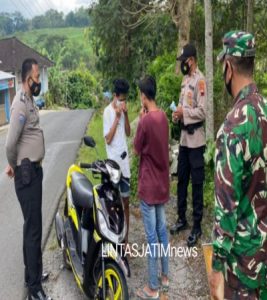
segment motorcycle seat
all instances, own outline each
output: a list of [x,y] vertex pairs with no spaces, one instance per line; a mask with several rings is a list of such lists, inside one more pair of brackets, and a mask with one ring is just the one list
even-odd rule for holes
[[93,193],[93,186],[92,184],[85,175],[78,172],[74,172],[71,176],[72,177],[71,184],[71,189],[73,200],[74,205],[80,207],[84,209],[89,209],[93,207],[94,194]]

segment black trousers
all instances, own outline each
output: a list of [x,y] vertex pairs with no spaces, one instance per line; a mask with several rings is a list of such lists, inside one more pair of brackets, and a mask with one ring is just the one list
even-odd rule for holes
[[25,185],[23,182],[21,167],[17,167],[15,171],[15,189],[22,211],[24,219],[23,232],[23,253],[25,269],[25,282],[27,282],[29,291],[32,293],[38,292],[41,288],[42,264],[41,242],[42,240],[42,188],[43,172],[42,167],[31,163],[31,182]]
[[192,186],[193,213],[193,218],[194,224],[193,228],[200,229],[203,212],[203,193],[204,171],[204,156],[205,146],[197,148],[191,148],[180,146],[178,160],[178,176],[177,197],[177,201],[178,217],[182,220],[186,221],[187,199],[188,187],[191,174]]

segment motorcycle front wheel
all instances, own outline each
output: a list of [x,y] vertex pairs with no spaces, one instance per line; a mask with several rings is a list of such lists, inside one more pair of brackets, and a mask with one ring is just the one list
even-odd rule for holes
[[123,272],[122,271],[115,262],[111,261],[105,265],[105,279],[106,295],[105,299],[104,299],[102,287],[103,287],[102,278],[102,272],[100,269],[97,278],[97,283],[96,300],[124,300],[128,300],[129,298],[128,289],[125,277]]

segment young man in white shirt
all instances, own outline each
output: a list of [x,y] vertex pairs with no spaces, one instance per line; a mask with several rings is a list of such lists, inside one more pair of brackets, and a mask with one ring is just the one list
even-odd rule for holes
[[111,103],[106,107],[104,111],[103,122],[103,127],[104,135],[106,146],[107,157],[117,162],[121,169],[123,177],[120,182],[120,192],[124,203],[125,213],[127,225],[127,233],[125,242],[127,245],[128,241],[129,215],[129,207],[130,185],[130,170],[128,150],[126,136],[129,137],[131,132],[126,102],[127,97],[129,89],[129,83],[124,79],[116,79],[113,83],[114,86],[113,91],[113,99]]

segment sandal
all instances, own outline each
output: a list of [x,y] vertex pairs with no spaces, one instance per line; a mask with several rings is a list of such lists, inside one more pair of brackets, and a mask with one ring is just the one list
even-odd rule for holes
[[168,292],[169,290],[169,280],[166,281],[168,282],[162,283],[162,278],[160,277],[158,277],[159,282],[162,288],[163,293],[164,292]]
[[137,295],[140,299],[144,300],[148,300],[153,299],[153,300],[157,300],[161,299],[159,297],[159,293],[157,290],[157,294],[156,296],[152,296],[148,294],[146,290],[143,288],[144,289],[140,289],[137,291]]

